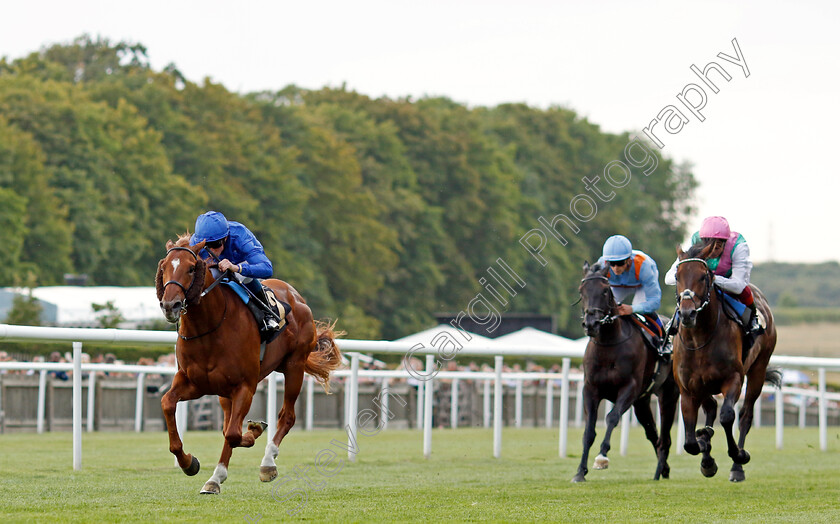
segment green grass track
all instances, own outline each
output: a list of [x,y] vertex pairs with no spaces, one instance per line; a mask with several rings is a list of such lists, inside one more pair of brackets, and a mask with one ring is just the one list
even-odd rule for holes
[[[96,433],[83,435],[83,470],[72,471],[72,443],[70,433],[0,435],[0,522],[276,522],[294,520],[327,522],[409,521],[694,522],[825,522],[840,523],[840,429],[832,427],[829,432],[829,452],[819,451],[817,429],[786,428],[784,450],[776,450],[773,427],[753,429],[747,443],[753,460],[745,467],[747,480],[739,485],[728,482],[729,463],[722,432],[715,434],[713,454],[721,467],[716,477],[706,480],[699,471],[699,458],[671,452],[671,479],[652,482],[655,465],[653,451],[639,428],[632,428],[628,456],[619,455],[620,432],[615,432],[609,470],[591,470],[584,484],[570,484],[580,456],[581,429],[570,431],[569,458],[559,459],[556,429],[504,429],[502,458],[492,459],[492,431],[481,429],[434,430],[432,459],[422,458],[422,434],[418,431],[387,431],[371,436],[358,435],[359,454],[355,463],[345,462],[330,478],[316,473],[315,460],[321,450],[335,450],[337,454],[329,469],[347,457],[330,441],[347,439],[341,431],[292,432],[281,446],[278,460],[279,478],[269,485],[258,481],[258,468],[266,441],[262,437],[252,449],[235,449],[228,478],[219,496],[202,496],[197,493],[213,471],[221,449],[220,432],[190,432],[185,439],[185,449],[200,458],[203,470],[195,477],[186,477],[174,464],[165,433]],[[311,486],[293,472],[296,465],[309,476]],[[321,453],[322,464],[331,457],[329,451]],[[599,439],[589,457],[597,455]]]

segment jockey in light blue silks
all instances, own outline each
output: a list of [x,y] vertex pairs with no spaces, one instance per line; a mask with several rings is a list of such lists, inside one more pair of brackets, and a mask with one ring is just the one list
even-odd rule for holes
[[[618,310],[619,315],[629,315],[633,313],[639,313],[654,319],[661,328],[663,326],[656,312],[660,306],[661,298],[661,289],[659,283],[659,273],[655,261],[648,255],[638,250],[633,250],[630,240],[621,235],[615,235],[608,238],[603,247],[603,253],[597,262],[602,266],[608,264],[610,269],[608,278],[616,301],[620,303]],[[629,300],[631,305],[624,303]]]
[[[273,271],[272,263],[265,254],[263,247],[254,234],[246,226],[234,221],[228,221],[223,214],[215,211],[209,211],[196,218],[195,231],[190,240],[192,247],[204,240],[205,244],[199,255],[209,259],[211,253],[218,261],[218,270],[223,272],[229,269],[234,272],[237,279],[263,304],[268,305],[268,301],[260,279],[271,278]],[[259,329],[272,330],[279,330],[280,326],[272,313],[263,315],[263,325]]]

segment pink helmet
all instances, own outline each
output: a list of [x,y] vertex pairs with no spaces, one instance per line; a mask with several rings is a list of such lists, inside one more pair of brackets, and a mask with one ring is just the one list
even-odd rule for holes
[[699,230],[699,234],[700,238],[728,239],[730,235],[730,227],[727,220],[721,216],[711,216],[704,219]]

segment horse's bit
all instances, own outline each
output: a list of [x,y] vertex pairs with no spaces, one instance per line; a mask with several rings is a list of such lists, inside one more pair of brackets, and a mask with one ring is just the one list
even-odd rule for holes
[[[583,311],[584,314],[593,314],[597,313],[603,315],[601,319],[596,322],[601,325],[613,323],[618,318],[618,315],[611,315],[609,312],[613,310],[612,305],[609,310],[605,310],[598,308],[585,308]],[[601,279],[610,282],[607,277],[599,275],[584,277],[581,281],[582,282],[590,280]]]
[[[174,284],[180,288],[184,294],[184,299],[180,303],[180,315],[185,315],[187,311],[187,288],[179,282],[175,280],[170,280],[164,284],[163,289],[165,290],[168,285]],[[173,251],[180,250],[188,252],[193,256],[196,261],[198,260],[198,256],[190,249],[186,247],[174,246],[167,251],[167,258],[169,253]],[[190,286],[191,287],[195,279],[195,274],[193,274]]]
[[711,283],[711,279],[706,260],[699,258],[690,258],[679,261],[677,267],[683,263],[692,262],[701,262],[706,268],[705,278],[706,282],[706,291],[702,302],[698,308],[695,299],[697,295],[692,289],[685,289],[676,295],[677,305],[683,300],[691,300],[695,307],[695,311],[700,312],[710,303],[712,286]]

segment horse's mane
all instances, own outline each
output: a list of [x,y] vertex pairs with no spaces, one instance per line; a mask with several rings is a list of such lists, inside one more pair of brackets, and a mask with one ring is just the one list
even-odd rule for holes
[[190,237],[191,239],[191,234],[188,232],[179,236],[175,242],[174,245],[178,247],[189,247]]

